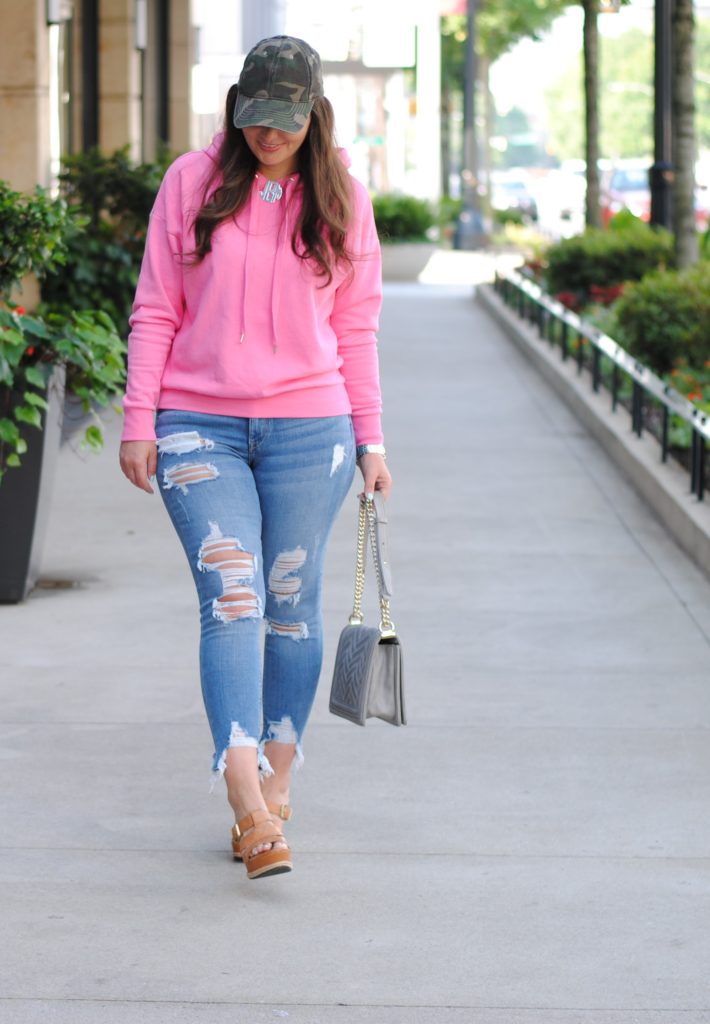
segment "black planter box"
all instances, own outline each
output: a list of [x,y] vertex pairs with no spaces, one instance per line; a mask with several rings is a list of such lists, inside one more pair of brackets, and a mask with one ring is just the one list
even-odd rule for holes
[[[63,414],[64,384],[64,370],[56,369],[50,380],[45,397],[49,403],[49,410],[42,412],[42,429],[23,425],[21,432],[28,446],[19,467],[8,469],[0,483],[0,603],[17,603],[25,598],[38,579],[54,474],[59,448]],[[0,388],[0,409],[5,413],[17,396]]]

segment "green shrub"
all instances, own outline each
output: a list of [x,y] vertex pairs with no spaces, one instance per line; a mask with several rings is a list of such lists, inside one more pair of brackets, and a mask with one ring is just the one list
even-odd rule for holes
[[692,268],[681,272],[667,271],[648,274],[643,280],[629,285],[614,307],[615,323],[613,334],[616,340],[635,356],[661,375],[684,365],[699,370],[704,368],[710,358],[710,264],[703,262]]
[[659,268],[671,265],[673,256],[673,239],[669,232],[640,223],[608,231],[589,229],[584,234],[571,237],[549,246],[546,254],[547,264],[546,280],[549,290],[554,294],[561,292],[572,292],[580,294],[583,301],[587,299],[592,285],[613,286],[628,281],[638,280],[646,274]]
[[15,192],[5,181],[0,181],[0,482],[6,470],[19,466],[29,446],[22,432],[26,425],[42,428],[42,411],[47,409],[46,388],[54,366],[65,367],[67,390],[78,396],[84,409],[94,420],[85,430],[85,440],[92,448],[100,447],[102,440],[101,422],[93,411],[95,405],[107,406],[115,400],[124,385],[125,345],[108,314],[96,309],[57,311],[46,306],[38,317],[10,301],[11,292],[28,272],[33,272],[41,282],[49,274],[64,274],[70,239],[80,234],[81,228],[74,219],[64,199],[49,199],[40,187],[31,196]]
[[455,199],[449,196],[442,196],[438,203],[435,221],[441,227],[445,227],[449,225],[454,225],[458,220],[463,208],[463,199]]
[[45,318],[27,315],[21,307],[0,309],[0,452],[0,482],[7,468],[17,467],[28,448],[21,432],[22,425],[42,427],[41,410],[48,408],[45,392],[53,367],[62,365],[66,370],[66,389],[80,398],[84,412],[92,419],[84,434],[84,441],[94,449],[100,448],[103,440],[102,424],[93,406],[105,407],[113,404],[125,384],[125,343],[104,311],[87,310],[70,314],[50,313]]
[[523,225],[525,222],[525,216],[522,210],[513,208],[503,210],[494,208],[492,212],[494,225],[504,226],[509,224],[518,225]]
[[0,181],[0,299],[7,300],[12,289],[20,284],[22,278],[32,270],[39,278],[60,265],[66,257],[64,238],[68,229],[69,217],[66,205],[62,200],[49,198],[41,187],[37,187],[31,196],[13,190],[6,181]]
[[75,216],[65,235],[67,254],[62,267],[53,269],[42,285],[42,300],[49,308],[66,313],[82,309],[102,309],[112,318],[121,333],[126,334],[146,237],[149,215],[163,175],[171,158],[166,152],[154,163],[132,164],[126,148],[106,156],[97,150],[65,157],[60,178],[61,194]]
[[434,213],[429,203],[425,200],[398,194],[385,194],[376,196],[373,200],[374,213],[378,233],[382,242],[399,241],[417,241],[426,240],[428,229],[434,225]]

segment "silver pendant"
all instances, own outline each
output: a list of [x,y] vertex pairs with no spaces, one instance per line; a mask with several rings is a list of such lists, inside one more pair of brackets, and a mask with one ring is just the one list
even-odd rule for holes
[[277,181],[267,180],[262,190],[259,191],[259,195],[266,203],[274,203],[281,199],[283,192],[282,186]]

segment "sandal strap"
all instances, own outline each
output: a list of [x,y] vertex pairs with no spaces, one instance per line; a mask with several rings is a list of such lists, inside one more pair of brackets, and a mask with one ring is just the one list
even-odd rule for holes
[[289,821],[293,814],[293,811],[290,805],[284,803],[280,804],[270,801],[266,801],[269,812],[284,821]]
[[285,841],[281,829],[274,821],[269,811],[257,810],[243,817],[233,828],[233,834],[239,843],[239,850],[243,857],[248,858],[252,849],[259,845]]

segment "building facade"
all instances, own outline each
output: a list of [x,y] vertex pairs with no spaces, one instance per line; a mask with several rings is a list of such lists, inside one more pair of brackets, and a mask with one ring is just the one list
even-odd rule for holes
[[323,57],[327,93],[335,105],[339,141],[351,153],[354,173],[373,191],[402,191],[432,199],[438,198],[440,178],[439,130],[440,60],[438,5],[430,0],[409,0],[404,12],[399,5],[381,6],[379,0],[0,0],[0,177],[17,190],[30,191],[38,184],[51,187],[56,181],[62,155],[98,148],[107,153],[126,146],[134,160],[150,160],[162,144],[178,153],[206,144],[222,123],[225,92],[237,76],[246,51],[262,36],[284,32],[308,38]]
[[178,152],[192,148],[193,130],[190,96],[193,55],[191,0],[0,0],[0,164],[0,176],[18,190],[31,191],[36,185],[51,186],[56,179],[61,155],[98,147],[107,153],[127,145],[134,160],[151,159],[162,144]]

